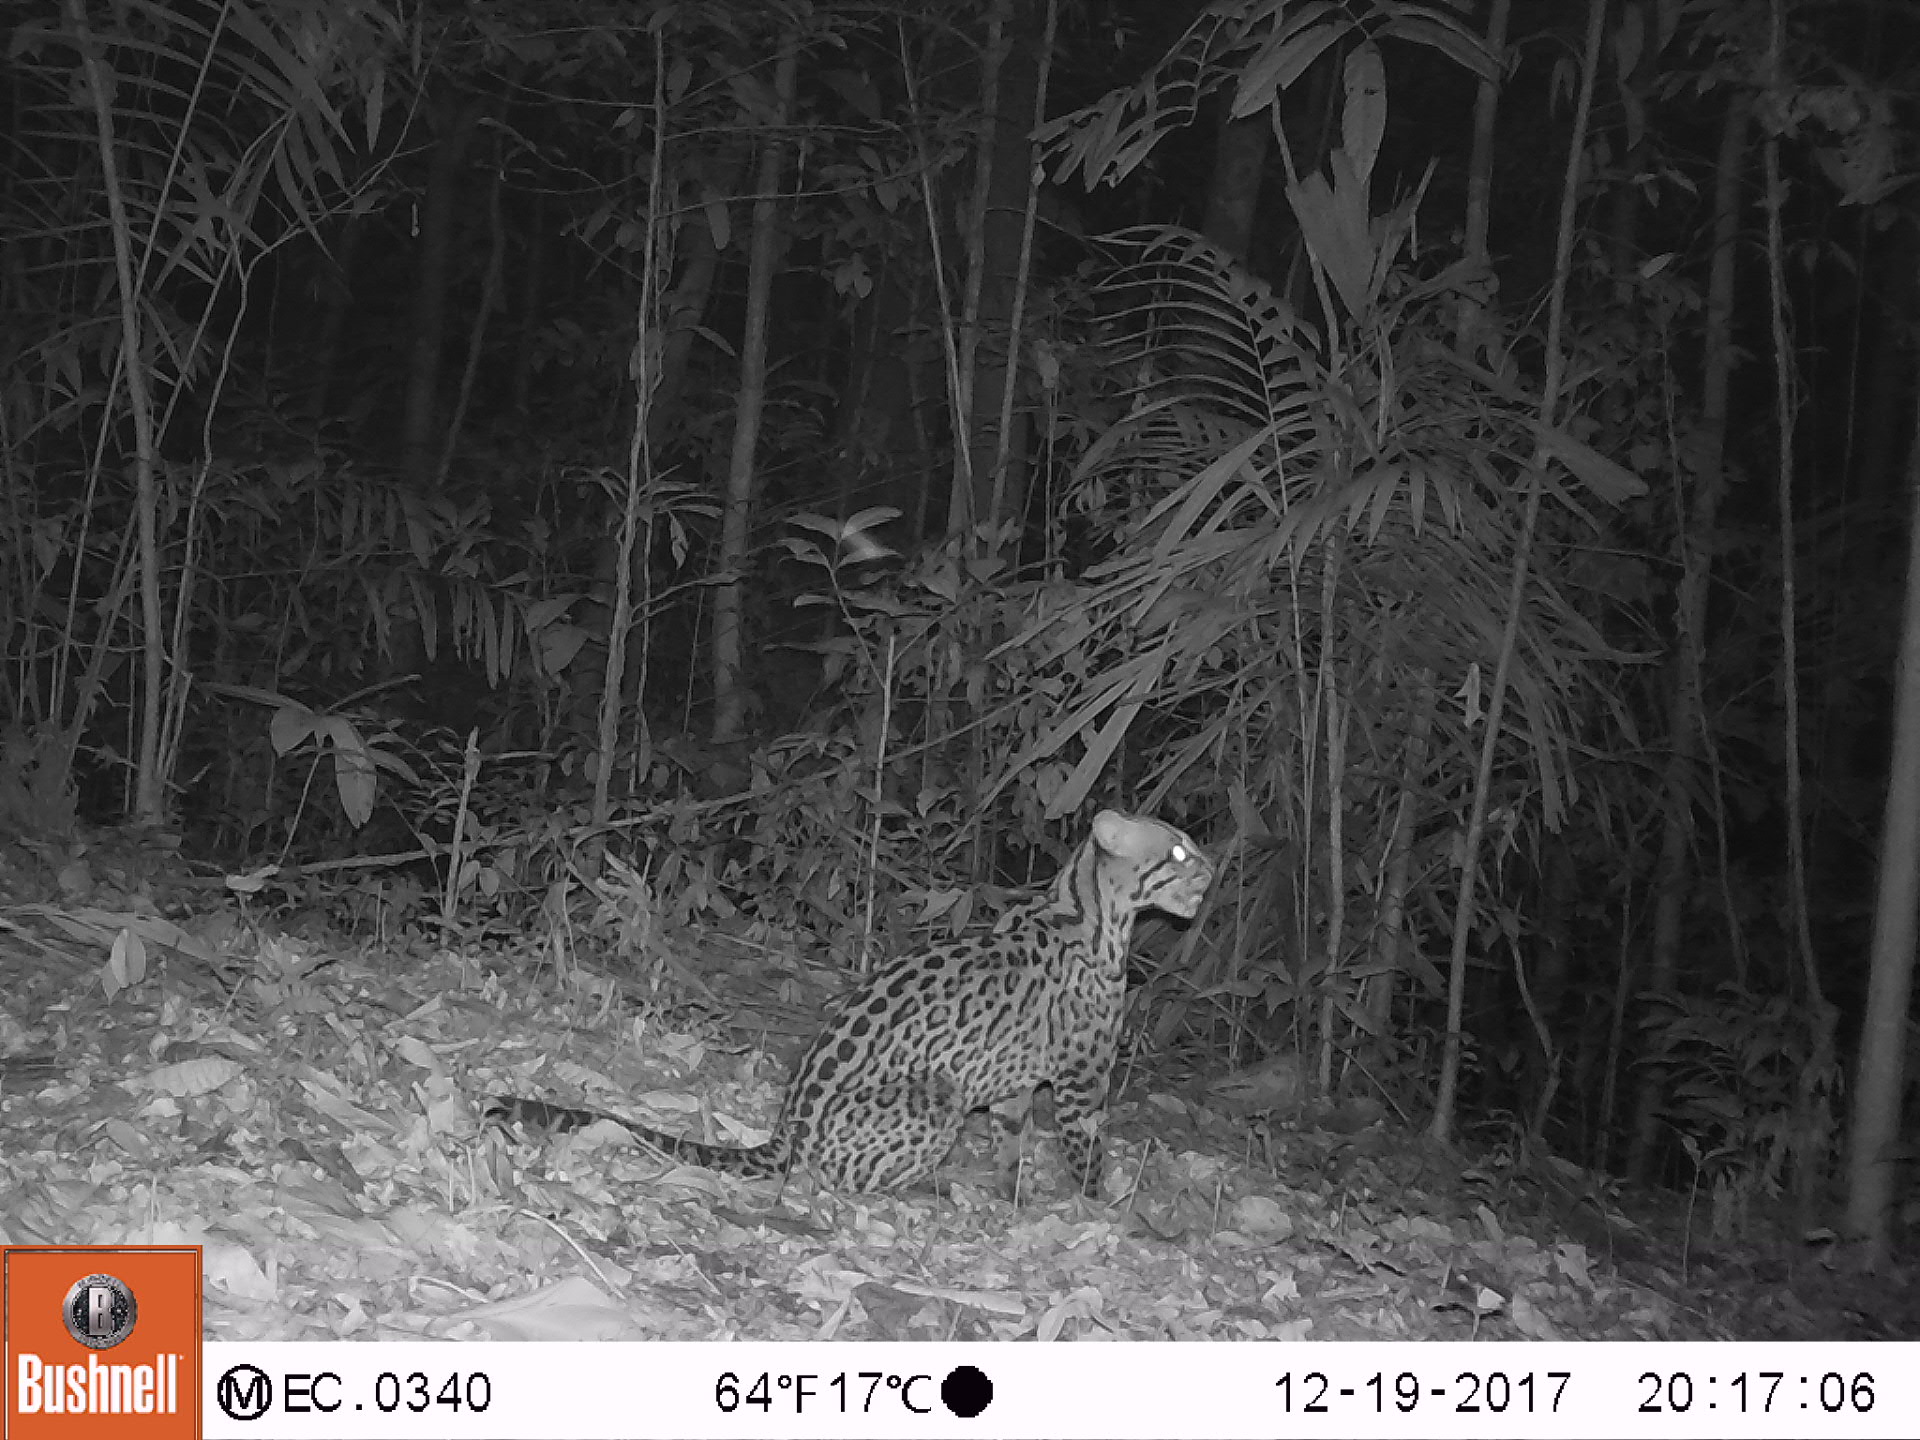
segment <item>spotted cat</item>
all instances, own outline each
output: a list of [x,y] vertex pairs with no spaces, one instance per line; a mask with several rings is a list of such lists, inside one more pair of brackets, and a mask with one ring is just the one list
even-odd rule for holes
[[1187,835],[1155,820],[1104,810],[1048,890],[1004,912],[990,932],[942,941],[902,955],[883,965],[846,998],[797,1064],[768,1141],[750,1148],[716,1145],[657,1131],[630,1121],[526,1099],[498,1098],[488,1108],[491,1119],[568,1127],[610,1117],[669,1156],[718,1170],[764,1178],[803,1169],[829,1189],[852,1192],[893,1190],[926,1178],[950,1150],[969,1112],[1008,1100],[1025,1101],[1037,1085],[1051,1084],[1062,1152],[1072,1177],[1084,1192],[1097,1192],[1102,1177],[1098,1124],[1118,1045],[1129,943],[1137,914],[1149,908],[1193,918],[1215,873],[1211,863]]

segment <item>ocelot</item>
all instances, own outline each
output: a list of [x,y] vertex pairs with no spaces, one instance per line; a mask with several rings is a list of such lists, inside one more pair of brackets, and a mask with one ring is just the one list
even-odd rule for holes
[[1024,1103],[1037,1085],[1051,1084],[1060,1144],[1071,1176],[1083,1192],[1097,1192],[1102,1177],[1098,1124],[1118,1045],[1129,943],[1137,914],[1155,908],[1184,919],[1195,916],[1215,870],[1186,834],[1154,820],[1104,810],[1048,890],[1005,911],[990,932],[947,940],[898,956],[879,968],[847,997],[797,1064],[768,1141],[750,1148],[716,1145],[657,1131],[624,1119],[522,1099],[496,1098],[488,1108],[489,1119],[568,1128],[608,1117],[671,1157],[718,1170],[765,1178],[800,1169],[831,1190],[861,1192],[896,1189],[926,1178],[950,1150],[970,1112],[1010,1100]]

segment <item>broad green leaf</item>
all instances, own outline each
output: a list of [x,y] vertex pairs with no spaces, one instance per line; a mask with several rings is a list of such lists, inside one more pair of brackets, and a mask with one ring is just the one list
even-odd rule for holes
[[1351,160],[1357,177],[1363,186],[1370,180],[1379,149],[1386,119],[1387,97],[1382,61],[1378,49],[1371,42],[1361,42],[1348,55],[1345,63],[1342,132],[1342,148]]

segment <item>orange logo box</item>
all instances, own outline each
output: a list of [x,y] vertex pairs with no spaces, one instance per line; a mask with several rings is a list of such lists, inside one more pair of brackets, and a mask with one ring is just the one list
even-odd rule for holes
[[0,1255],[0,1440],[197,1440],[201,1433],[201,1251],[199,1247],[7,1247]]

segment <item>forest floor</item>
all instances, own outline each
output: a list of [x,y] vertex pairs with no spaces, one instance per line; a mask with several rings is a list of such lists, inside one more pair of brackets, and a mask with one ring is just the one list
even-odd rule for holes
[[[930,1191],[853,1200],[671,1164],[607,1125],[533,1143],[479,1122],[488,1094],[524,1093],[618,1109],[666,1127],[752,1139],[767,1121],[824,993],[795,961],[723,941],[677,954],[699,979],[655,967],[647,986],[570,964],[557,981],[548,945],[343,941],[316,915],[250,924],[219,888],[168,888],[150,849],[60,853],[0,843],[0,1244],[163,1243],[203,1245],[208,1339],[764,1339],[1851,1339],[1920,1337],[1920,1295],[1912,1263],[1877,1278],[1846,1271],[1839,1252],[1749,1214],[1744,1235],[1704,1238],[1706,1216],[1671,1196],[1637,1200],[1549,1160],[1526,1166],[1435,1148],[1396,1120],[1349,1124],[1281,1118],[1131,1065],[1111,1117],[1107,1193],[1098,1199],[1057,1194],[1051,1137],[1028,1137],[1030,1193],[1006,1200],[990,1168],[958,1159]],[[646,1003],[649,990],[726,996],[699,1006]]]

